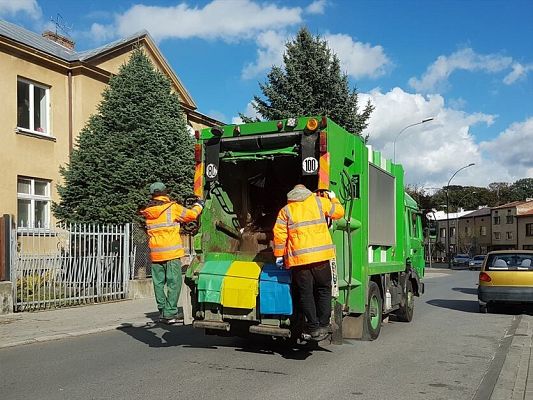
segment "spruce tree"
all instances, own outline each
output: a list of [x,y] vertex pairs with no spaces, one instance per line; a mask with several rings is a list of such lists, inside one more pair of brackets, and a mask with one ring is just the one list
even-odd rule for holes
[[129,60],[110,81],[95,115],[92,115],[80,134],[68,164],[59,169],[64,181],[57,187],[61,202],[53,204],[53,212],[60,221],[88,223],[126,223],[134,220],[149,198],[149,184],[155,181],[165,182],[171,196],[184,196],[191,193],[194,166],[193,155],[193,138],[188,134],[185,117],[180,108],[178,95],[171,91],[170,81],[161,72],[157,71],[142,49],[138,48],[133,51]]
[[367,127],[369,118],[374,108],[369,100],[361,114],[358,108],[358,94],[356,88],[350,89],[347,75],[341,73],[339,59],[328,47],[327,42],[318,36],[313,37],[306,28],[301,28],[293,42],[286,43],[286,51],[284,55],[284,67],[273,66],[267,77],[267,83],[259,84],[265,99],[254,95],[254,107],[261,117],[268,120],[273,120],[303,115],[326,115],[350,132],[360,134]]

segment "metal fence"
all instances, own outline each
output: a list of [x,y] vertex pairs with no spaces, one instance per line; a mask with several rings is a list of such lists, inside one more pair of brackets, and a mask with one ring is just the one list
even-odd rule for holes
[[19,230],[13,233],[12,243],[17,247],[13,252],[11,279],[14,284],[14,301],[15,311],[22,311],[70,306],[75,305],[116,300],[125,298],[135,256],[135,246],[131,246],[131,224],[102,226],[94,225],[69,224],[71,225],[61,225],[49,230]]

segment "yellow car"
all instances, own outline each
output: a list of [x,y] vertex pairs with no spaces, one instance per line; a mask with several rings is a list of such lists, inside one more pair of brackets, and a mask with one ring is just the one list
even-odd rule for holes
[[479,307],[479,312],[484,313],[490,311],[491,306],[497,303],[528,303],[533,304],[533,251],[525,250],[504,250],[489,252],[482,265],[479,275],[478,297]]

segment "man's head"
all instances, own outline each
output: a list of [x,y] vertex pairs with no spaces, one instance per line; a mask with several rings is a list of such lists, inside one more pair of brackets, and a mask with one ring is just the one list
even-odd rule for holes
[[165,184],[161,182],[155,182],[151,184],[149,189],[152,196],[164,195],[168,192],[167,191]]

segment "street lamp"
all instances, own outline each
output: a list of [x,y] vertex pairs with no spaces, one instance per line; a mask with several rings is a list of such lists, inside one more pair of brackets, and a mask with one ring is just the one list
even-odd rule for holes
[[393,142],[393,163],[395,163],[395,153],[396,141],[400,135],[402,133],[406,130],[411,127],[425,123],[433,120],[434,118],[432,117],[428,117],[430,118],[426,118],[419,122],[412,124],[409,125],[400,130],[396,136]]
[[457,173],[467,168],[475,165],[475,163],[471,163],[465,166],[464,166],[456,171],[454,173],[449,180],[447,185],[446,188],[446,206],[447,222],[446,243],[446,253],[448,256],[448,267],[451,268],[450,247],[449,238],[450,234],[449,227],[449,195],[448,195],[450,183]]

